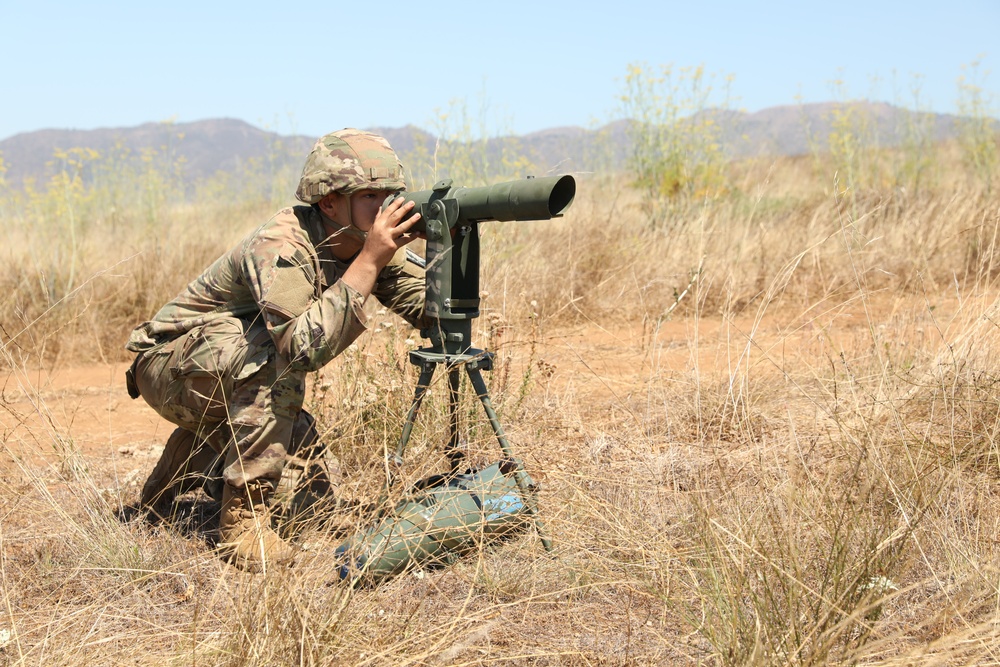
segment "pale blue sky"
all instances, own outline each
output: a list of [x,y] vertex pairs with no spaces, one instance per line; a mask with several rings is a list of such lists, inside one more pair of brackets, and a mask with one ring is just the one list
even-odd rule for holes
[[[35,129],[118,127],[171,119],[181,122],[229,116],[284,133],[317,135],[346,126],[391,127],[413,124],[433,130],[437,110],[455,109],[452,100],[463,100],[471,116],[485,119],[487,133],[526,132],[564,125],[593,126],[618,117],[616,102],[628,64],[702,66],[719,76],[732,75],[731,93],[739,107],[752,112],[770,106],[834,99],[833,80],[843,78],[849,97],[870,97],[912,105],[911,77],[921,75],[921,100],[930,111],[954,112],[962,66],[982,58],[981,74],[1000,66],[1000,0],[886,2],[846,0],[826,2],[659,2],[525,1],[319,2],[199,1],[148,2],[0,0],[0,139]],[[1000,104],[1000,71],[984,80],[995,107]]]

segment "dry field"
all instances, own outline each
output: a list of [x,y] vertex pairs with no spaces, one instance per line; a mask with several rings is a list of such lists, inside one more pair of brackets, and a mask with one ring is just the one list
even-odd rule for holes
[[[447,568],[413,572],[375,588],[348,589],[334,580],[336,536],[308,524],[295,538],[304,550],[295,568],[252,575],[233,570],[211,555],[216,505],[199,492],[182,498],[172,521],[151,522],[129,511],[169,432],[166,422],[124,393],[122,342],[130,326],[148,315],[265,209],[233,214],[221,232],[204,232],[210,213],[175,208],[161,214],[168,223],[124,235],[110,248],[100,221],[74,246],[75,278],[37,276],[41,253],[12,258],[1,276],[4,369],[0,389],[0,665],[146,665],[781,664],[924,665],[1000,664],[1000,294],[996,256],[1000,203],[995,190],[962,182],[914,193],[890,188],[860,192],[802,188],[808,163],[789,161],[744,174],[741,196],[655,205],[620,183],[584,177],[578,202],[562,222],[493,225],[484,234],[484,313],[477,323],[477,342],[497,352],[498,365],[486,378],[511,443],[539,484],[541,514],[556,549],[545,554],[533,532],[473,554]],[[399,319],[373,311],[373,330],[310,382],[309,402],[343,475],[340,493],[366,502],[378,492],[383,448],[394,447],[416,378],[404,355],[412,340]],[[446,424],[445,387],[436,383],[415,431],[404,471],[411,480],[442,470]],[[463,396],[471,457],[484,462],[499,455],[472,397]]]

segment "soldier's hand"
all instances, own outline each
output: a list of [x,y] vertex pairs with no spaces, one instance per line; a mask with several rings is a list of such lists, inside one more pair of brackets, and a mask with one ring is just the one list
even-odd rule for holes
[[353,288],[364,297],[368,296],[374,287],[378,274],[388,263],[399,248],[409,243],[421,235],[411,231],[421,216],[417,213],[407,220],[403,220],[414,208],[414,201],[406,202],[400,197],[391,202],[384,210],[380,210],[367,234],[363,247],[356,258],[351,263],[341,280]]
[[420,214],[416,213],[404,221],[405,217],[411,213],[415,205],[413,201],[406,201],[401,197],[395,199],[378,214],[368,234],[361,252],[360,259],[364,256],[374,262],[379,271],[389,262],[399,248],[413,241],[421,235],[411,230],[420,219]]

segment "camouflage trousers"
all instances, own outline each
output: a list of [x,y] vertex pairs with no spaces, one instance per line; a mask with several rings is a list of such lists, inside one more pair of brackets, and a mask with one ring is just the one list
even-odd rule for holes
[[314,420],[302,409],[305,393],[305,372],[288,370],[287,362],[277,355],[273,342],[263,325],[231,317],[223,317],[200,326],[163,345],[140,353],[133,368],[135,386],[145,401],[160,415],[178,427],[171,438],[193,438],[199,447],[207,445],[223,460],[222,479],[228,485],[239,488],[250,482],[262,483],[274,489],[279,483],[288,453],[310,446],[317,440]]

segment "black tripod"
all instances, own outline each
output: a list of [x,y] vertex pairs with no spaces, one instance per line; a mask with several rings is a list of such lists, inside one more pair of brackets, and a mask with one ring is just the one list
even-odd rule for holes
[[[414,398],[407,415],[395,454],[394,466],[389,466],[389,470],[402,464],[402,457],[409,440],[420,407],[430,385],[434,373],[439,365],[444,365],[448,375],[449,399],[449,439],[445,449],[445,454],[449,461],[452,475],[460,472],[465,454],[462,450],[459,428],[459,394],[461,379],[461,369],[464,368],[482,405],[506,460],[517,463],[514,473],[523,501],[532,518],[543,547],[547,551],[552,551],[552,544],[545,531],[538,514],[534,484],[513,453],[491,402],[482,371],[493,370],[493,354],[469,347],[462,353],[449,353],[442,349],[440,334],[445,332],[439,331],[437,336],[431,335],[433,347],[410,351],[409,361],[420,368],[420,372]],[[471,329],[469,319],[461,322],[467,331]],[[391,474],[387,480],[387,488],[393,481]]]

